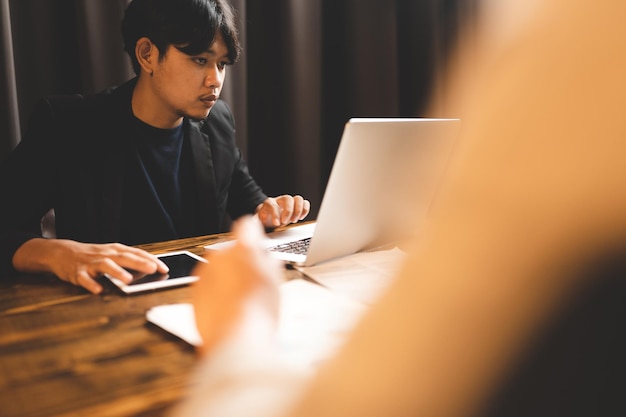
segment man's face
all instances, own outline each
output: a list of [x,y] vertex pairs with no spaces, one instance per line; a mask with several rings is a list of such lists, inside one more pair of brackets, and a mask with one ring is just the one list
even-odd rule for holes
[[194,119],[202,119],[207,117],[210,110],[219,96],[222,88],[226,72],[226,66],[229,61],[228,56],[228,50],[219,32],[214,42],[207,51],[193,56],[188,55],[180,51],[176,47],[169,45],[164,57],[160,60],[151,80],[155,101],[153,109],[160,113],[159,118],[163,120],[177,121],[182,117],[188,117]]

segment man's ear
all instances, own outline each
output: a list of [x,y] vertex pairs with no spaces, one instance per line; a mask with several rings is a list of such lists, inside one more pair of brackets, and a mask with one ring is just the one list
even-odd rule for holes
[[158,49],[154,43],[150,39],[146,37],[142,37],[136,42],[135,51],[136,57],[141,68],[143,72],[147,73],[148,75],[152,76],[158,62],[159,53]]

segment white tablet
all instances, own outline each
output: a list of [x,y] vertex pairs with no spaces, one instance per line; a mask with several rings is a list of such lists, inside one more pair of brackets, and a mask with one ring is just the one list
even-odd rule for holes
[[188,251],[176,251],[155,255],[159,258],[169,267],[169,272],[165,274],[156,273],[147,275],[131,271],[135,277],[129,285],[117,279],[106,275],[104,275],[122,291],[127,294],[182,285],[189,284],[197,280],[196,276],[191,275],[193,269],[198,262],[207,262],[205,259]]

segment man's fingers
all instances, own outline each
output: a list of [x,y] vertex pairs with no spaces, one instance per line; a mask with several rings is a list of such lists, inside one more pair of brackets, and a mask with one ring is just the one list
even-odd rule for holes
[[257,214],[263,225],[270,227],[272,226],[275,227],[280,225],[280,208],[276,200],[276,199],[270,197],[265,200],[259,207]]
[[169,269],[165,263],[156,256],[138,248],[124,247],[126,248],[118,253],[113,260],[119,265],[125,268],[136,270],[145,273],[152,273],[156,272],[165,273],[169,271]]
[[303,220],[309,214],[310,210],[310,201],[305,199],[303,201],[303,209],[300,215],[300,216],[299,220]]
[[280,195],[282,196],[267,199],[261,204],[257,210],[257,215],[264,225],[278,227],[276,226],[287,225],[291,223],[295,223],[305,218],[308,214],[310,210],[310,202],[299,195],[294,196],[288,195]]
[[287,195],[279,197],[280,205],[282,209],[281,216],[281,221],[284,226],[291,223],[295,223],[305,218],[308,214],[310,210],[310,202],[299,195],[292,196]]
[[288,195],[284,195],[277,198],[278,205],[280,206],[280,219],[281,225],[285,225],[291,223],[291,219],[293,212],[294,214],[295,201],[293,197]]
[[310,202],[299,195],[293,196],[294,202],[294,207],[291,219],[290,220],[291,223],[295,223],[299,221],[304,219],[308,214],[310,210]]
[[75,284],[84,288],[90,292],[94,294],[99,294],[102,290],[102,286],[95,281],[86,271],[80,271],[77,275]]

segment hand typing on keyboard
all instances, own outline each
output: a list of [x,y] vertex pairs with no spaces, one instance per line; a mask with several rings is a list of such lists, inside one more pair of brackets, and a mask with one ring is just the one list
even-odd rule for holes
[[282,226],[297,222],[305,218],[308,214],[310,210],[310,202],[299,195],[292,196],[290,195],[283,195],[276,197],[269,197],[264,202],[257,206],[255,213],[265,227],[275,227]]

